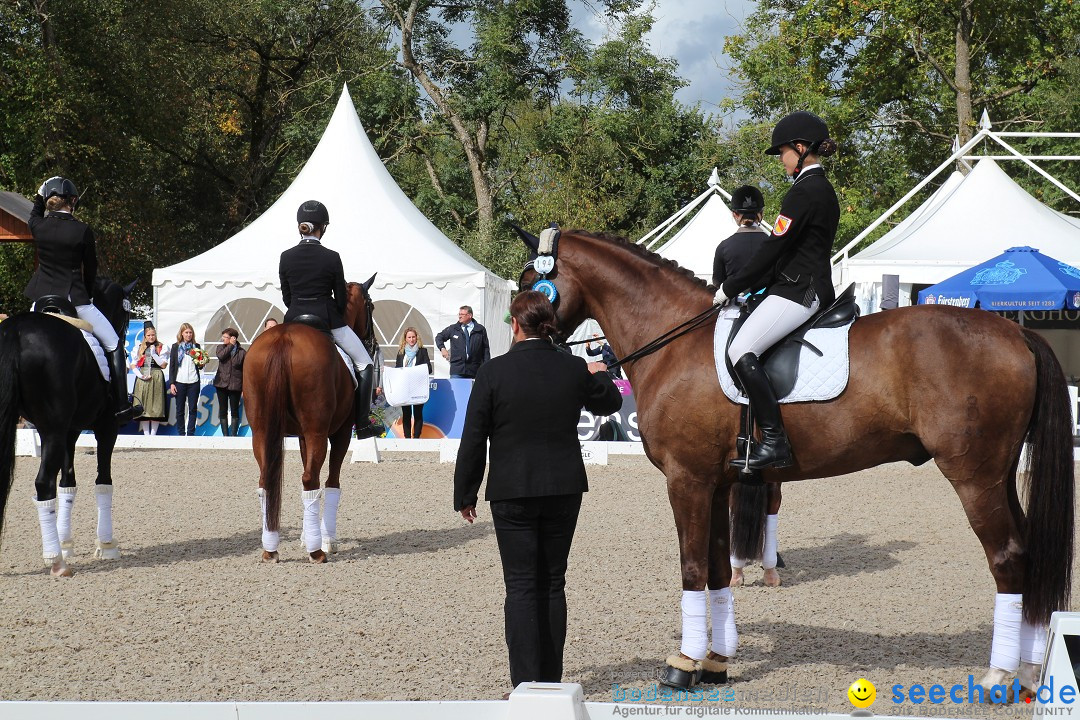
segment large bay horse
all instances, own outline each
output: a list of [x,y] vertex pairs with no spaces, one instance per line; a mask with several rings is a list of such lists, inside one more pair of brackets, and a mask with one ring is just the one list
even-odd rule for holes
[[[764,480],[781,482],[841,475],[900,460],[919,465],[933,459],[958,494],[970,524],[983,547],[998,593],[995,620],[1004,594],[1015,614],[1015,624],[995,630],[994,665],[981,681],[986,688],[999,684],[1019,666],[1022,687],[1033,688],[1038,669],[1034,662],[1020,662],[1022,635],[1032,647],[1041,639],[1052,612],[1067,608],[1071,585],[1074,491],[1071,420],[1065,377],[1050,347],[1036,334],[989,312],[949,307],[916,306],[874,314],[857,320],[850,332],[850,381],[845,391],[831,402],[784,404],[782,414],[796,456],[792,468],[764,471]],[[730,466],[740,422],[739,407],[727,399],[718,383],[712,350],[714,327],[711,323],[624,367],[636,394],[639,428],[648,459],[664,473],[679,540],[683,591],[721,591],[730,581],[728,491],[737,474]],[[713,289],[673,263],[622,239],[570,230],[559,238],[555,268],[547,277],[557,286],[557,321],[564,336],[590,316],[598,321],[619,358],[710,307]],[[713,648],[705,659],[673,654],[667,665],[724,670],[728,659],[716,647],[734,647],[734,620],[728,604],[729,632],[717,626],[717,605],[713,605]],[[684,592],[683,639],[707,637],[704,616],[687,612]],[[1015,481],[1024,441],[1030,442],[1024,508]],[[537,279],[536,269],[527,268],[519,283],[526,288]],[[521,233],[535,254],[537,238]],[[999,631],[1007,651],[998,654]]]
[[[96,557],[117,559],[120,553],[113,537],[111,457],[119,430],[107,385],[94,354],[76,323],[89,324],[76,320],[71,321],[38,311],[18,314],[0,323],[0,524],[3,518],[13,478],[17,419],[22,415],[35,426],[41,441],[41,458],[35,482],[36,501],[42,533],[43,556],[53,576],[71,576],[65,559],[73,553],[71,517],[76,491],[73,450],[80,431],[92,428],[97,441],[97,473],[95,493],[98,509]],[[127,298],[134,284],[124,287],[98,277],[93,300],[124,342],[131,308]]]
[[[245,409],[252,432],[252,448],[260,469],[259,490],[263,520],[263,561],[277,562],[284,454],[283,441],[286,434],[298,436],[303,463],[302,496],[304,511],[303,538],[312,563],[326,563],[327,553],[336,552],[336,520],[340,494],[340,470],[351,440],[355,394],[353,378],[329,334],[305,324],[290,322],[270,328],[253,341],[246,356],[243,383]],[[375,358],[372,302],[367,292],[374,279],[374,275],[365,284],[349,283],[345,319]],[[327,455],[329,440],[329,470],[324,492],[320,487],[320,474]],[[319,498],[325,503],[320,514]]]

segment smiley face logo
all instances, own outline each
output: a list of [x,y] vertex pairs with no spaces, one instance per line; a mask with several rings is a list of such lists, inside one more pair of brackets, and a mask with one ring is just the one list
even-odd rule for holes
[[848,687],[848,697],[853,706],[860,709],[865,709],[872,705],[876,698],[876,688],[871,682],[863,678],[860,678]]

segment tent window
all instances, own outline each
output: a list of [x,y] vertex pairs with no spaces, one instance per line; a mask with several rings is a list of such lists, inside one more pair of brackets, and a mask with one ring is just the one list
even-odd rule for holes
[[374,319],[376,339],[380,346],[387,365],[392,365],[397,354],[399,345],[406,328],[413,327],[417,329],[421,341],[425,347],[432,348],[434,341],[434,334],[429,324],[420,311],[408,304],[397,300],[379,300],[374,303]]
[[275,317],[280,323],[284,318],[284,311],[268,301],[257,298],[241,298],[232,301],[222,307],[215,313],[206,327],[203,336],[203,346],[211,356],[210,362],[202,372],[216,373],[217,366],[216,353],[222,332],[229,327],[235,328],[240,334],[239,340],[244,347],[248,346],[262,330],[263,324],[268,317]]

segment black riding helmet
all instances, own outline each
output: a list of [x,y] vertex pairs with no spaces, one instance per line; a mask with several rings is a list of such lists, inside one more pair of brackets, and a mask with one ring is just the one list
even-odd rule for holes
[[297,224],[308,222],[317,227],[325,227],[329,222],[329,217],[327,208],[320,202],[316,200],[310,200],[303,203],[299,208],[297,212]]
[[755,216],[764,210],[764,199],[762,194],[755,186],[745,185],[737,188],[732,192],[730,204],[731,211],[743,215],[748,215]]
[[71,180],[61,177],[55,177],[47,181],[44,186],[43,198],[46,200],[54,196],[59,196],[72,202],[73,207],[79,195],[79,193],[75,185]]
[[830,137],[827,125],[824,120],[812,113],[805,111],[797,111],[786,116],[779,121],[772,132],[771,147],[764,152],[769,155],[779,155],[783,146],[799,142],[806,144],[812,152],[816,153],[821,143]]

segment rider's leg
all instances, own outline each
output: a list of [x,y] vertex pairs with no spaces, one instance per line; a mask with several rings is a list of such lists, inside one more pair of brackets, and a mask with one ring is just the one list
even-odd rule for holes
[[357,371],[358,386],[354,405],[356,432],[357,439],[372,437],[381,432],[381,428],[370,420],[370,409],[374,387],[374,370],[371,358],[364,346],[353,330],[346,325],[331,331],[335,343],[345,351],[352,360]]
[[350,358],[358,372],[371,365],[373,360],[354,331],[348,325],[330,330],[334,341]]
[[755,470],[773,466],[785,467],[791,463],[791,449],[783,426],[778,400],[760,359],[762,354],[812,316],[820,304],[816,297],[810,308],[777,296],[768,296],[749,317],[729,346],[729,358],[748,398],[758,424],[762,431],[762,442],[755,446],[747,462],[748,467]]
[[123,424],[138,417],[142,408],[134,408],[128,396],[127,385],[127,370],[126,355],[115,330],[102,313],[92,304],[76,306],[76,311],[80,319],[89,322],[93,328],[92,332],[104,349],[109,362],[110,372],[110,387],[114,410],[119,423]]

